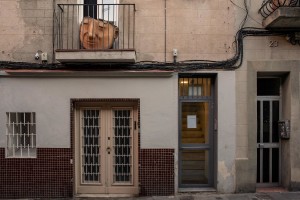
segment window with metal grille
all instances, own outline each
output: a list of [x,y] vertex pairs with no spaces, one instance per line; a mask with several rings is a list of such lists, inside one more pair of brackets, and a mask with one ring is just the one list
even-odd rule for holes
[[81,149],[82,157],[82,183],[93,183],[101,182],[101,173],[100,173],[103,163],[100,162],[100,151],[101,147],[100,145],[101,133],[102,131],[100,125],[101,117],[100,110],[94,109],[84,109],[81,118],[82,137]]
[[211,96],[211,78],[193,77],[181,77],[183,78],[179,78],[179,94],[180,98],[186,99],[191,98],[200,98],[207,97]]
[[132,126],[132,114],[131,110],[127,109],[120,109],[114,110],[113,123],[113,136],[114,142],[113,146],[114,152],[114,164],[113,162],[114,170],[113,179],[114,183],[121,183],[132,182]]
[[7,158],[21,158],[36,157],[36,116],[34,112],[7,112],[6,115],[7,118],[6,129],[7,142],[6,155]]

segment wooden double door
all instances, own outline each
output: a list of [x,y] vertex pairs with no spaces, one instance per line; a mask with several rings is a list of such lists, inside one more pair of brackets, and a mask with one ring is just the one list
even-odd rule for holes
[[95,104],[85,104],[76,106],[75,119],[75,157],[76,185],[76,194],[104,194],[108,195],[113,194],[133,195],[138,194],[138,114],[136,105],[110,103],[102,104],[93,103]]

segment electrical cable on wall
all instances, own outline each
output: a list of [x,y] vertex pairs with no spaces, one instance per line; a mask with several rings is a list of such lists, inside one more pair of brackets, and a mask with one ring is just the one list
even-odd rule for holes
[[[196,60],[182,61],[175,63],[168,63],[153,61],[145,61],[139,62],[135,64],[125,66],[123,69],[146,70],[155,70],[153,69],[162,70],[187,71],[201,69],[224,69],[233,70],[238,68],[242,65],[243,55],[243,39],[248,36],[273,36],[286,35],[286,32],[273,32],[263,29],[252,27],[246,27],[240,29],[236,34],[235,38],[235,42],[236,50],[235,55],[231,58],[223,61],[205,60]],[[67,69],[69,65],[57,64],[44,64],[32,63],[20,62],[0,61],[0,68],[21,69],[32,69],[30,68],[37,69]],[[109,68],[114,69],[110,67],[113,65],[109,65]]]
[[[273,32],[262,28],[250,27],[244,27],[245,24],[249,16],[249,12],[247,4],[247,0],[244,0],[244,8],[239,6],[230,0],[233,4],[246,12],[245,16],[241,22],[240,27],[235,36],[234,40],[233,45],[235,45],[235,54],[232,58],[225,60],[221,61],[209,60],[187,60],[174,63],[161,62],[155,61],[141,61],[137,63],[131,65],[109,64],[105,64],[101,69],[95,68],[95,64],[85,64],[85,70],[89,67],[95,70],[116,70],[121,69],[126,70],[156,70],[179,71],[188,71],[202,69],[217,69],[234,70],[239,68],[242,64],[244,55],[243,52],[243,39],[248,36],[273,36],[286,35],[290,33],[286,32]],[[34,63],[20,62],[0,61],[0,68],[17,69],[67,69],[71,66],[82,66],[82,64],[78,64],[68,65],[53,63],[54,64],[42,64]],[[76,68],[72,68],[72,70],[76,70]],[[77,69],[80,70],[80,68]]]

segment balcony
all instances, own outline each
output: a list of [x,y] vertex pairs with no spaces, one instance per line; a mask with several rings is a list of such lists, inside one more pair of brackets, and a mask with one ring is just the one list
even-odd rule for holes
[[263,22],[263,26],[267,29],[274,29],[295,30],[299,30],[300,28],[300,0],[267,0],[262,6],[259,10],[259,12],[263,17],[264,18]]
[[134,63],[136,60],[134,34],[135,26],[135,4],[58,4],[55,11],[54,22],[54,41],[55,57],[57,61],[68,64],[73,63]]

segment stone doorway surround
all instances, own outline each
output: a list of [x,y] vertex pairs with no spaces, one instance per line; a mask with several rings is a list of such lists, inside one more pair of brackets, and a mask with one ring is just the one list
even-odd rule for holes
[[299,118],[300,118],[299,103],[299,96],[300,84],[299,79],[300,65],[300,61],[280,60],[282,61],[251,61],[245,62],[246,67],[243,67],[236,71],[237,83],[237,136],[236,171],[236,176],[240,178],[236,178],[236,192],[256,192],[256,170],[257,166],[256,143],[256,130],[257,126],[256,117],[256,105],[257,83],[257,77],[262,76],[278,76],[282,78],[282,119],[287,119],[291,121],[291,136],[289,140],[283,140],[281,152],[282,158],[281,162],[282,168],[281,186],[290,190],[300,190],[300,164],[299,153],[300,149],[299,145],[300,141]]

